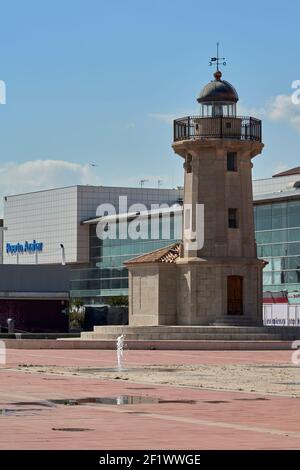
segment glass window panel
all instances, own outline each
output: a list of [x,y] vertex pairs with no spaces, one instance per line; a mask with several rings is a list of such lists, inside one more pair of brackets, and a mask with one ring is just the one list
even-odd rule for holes
[[300,267],[300,257],[288,257],[290,258],[286,258],[287,262],[287,269],[299,269]]
[[264,232],[256,232],[256,242],[259,244],[267,243],[271,243],[272,241],[272,231],[268,231]]
[[112,279],[111,284],[111,288],[114,289],[120,289],[121,287],[121,279]]
[[270,245],[262,245],[261,248],[262,248],[261,253],[263,253],[259,256],[265,257],[264,256],[268,257],[272,256],[272,246]]
[[231,228],[237,228],[238,226],[238,212],[236,208],[229,208],[228,211],[228,227]]
[[287,271],[285,274],[285,283],[299,283],[300,281],[300,271]]
[[284,277],[284,273],[279,271],[280,272],[273,272],[273,282],[271,283],[276,284],[282,284],[284,280],[283,275]]
[[237,170],[237,152],[227,152],[227,171],[236,172]]
[[272,204],[272,228],[280,228],[287,227],[287,203],[274,203],[276,204]]
[[286,242],[287,240],[287,230],[276,230],[272,231],[272,242],[275,243],[282,242]]
[[263,284],[267,285],[271,285],[272,283],[272,273],[270,272],[264,272],[263,275]]
[[287,255],[287,244],[274,244],[276,245],[272,245],[272,256],[281,256]]
[[272,270],[276,271],[280,271],[282,268],[282,262],[283,258],[273,258],[270,264],[271,264],[272,268]]
[[271,224],[272,219],[271,214],[271,205],[260,205],[262,206],[257,206],[257,213],[256,211],[257,219],[256,223],[257,221],[256,228],[258,230],[270,230],[272,227],[272,222]]
[[290,229],[292,230],[288,230],[288,241],[300,241],[300,229]]
[[288,246],[288,255],[300,255],[300,243],[290,243],[286,246]]
[[253,207],[254,211],[254,218],[255,230],[258,230],[257,225],[257,207],[256,205]]
[[101,289],[110,289],[110,280],[101,280],[100,285]]
[[298,201],[291,201],[289,202],[288,203],[288,226],[291,227],[300,227],[300,202]]
[[257,248],[257,255],[258,257],[262,257],[263,255],[263,245],[258,245]]
[[128,286],[128,277],[121,280],[121,286],[122,288],[126,288],[127,290]]

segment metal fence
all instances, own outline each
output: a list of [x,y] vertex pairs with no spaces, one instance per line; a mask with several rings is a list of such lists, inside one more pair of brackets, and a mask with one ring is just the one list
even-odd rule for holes
[[263,304],[263,324],[266,326],[300,326],[300,304],[287,304],[279,303],[277,304]]
[[195,116],[186,117],[174,120],[174,141],[188,140],[193,139],[208,138],[247,140],[261,142],[262,136],[262,125],[261,120],[252,117],[238,116],[209,117]]

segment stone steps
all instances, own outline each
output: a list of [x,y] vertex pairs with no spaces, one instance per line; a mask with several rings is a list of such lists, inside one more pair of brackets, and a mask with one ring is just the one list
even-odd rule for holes
[[[223,333],[234,332],[238,333],[247,332],[259,332],[263,331],[270,332],[270,331],[274,332],[281,331],[281,327],[253,326],[232,326],[228,325],[216,326],[209,325],[205,326],[174,326],[170,325],[154,326],[142,326],[113,325],[109,326],[94,326],[93,332],[105,333],[103,332],[120,334],[125,331],[125,334],[138,332],[147,333],[154,332],[152,333],[161,332],[176,333],[180,332],[187,333],[194,333],[198,332],[202,333],[213,332]],[[285,330],[295,331],[295,327],[285,327]]]
[[122,333],[126,335],[126,340],[176,340],[193,341],[197,340],[204,341],[228,341],[232,340],[237,341],[270,341],[293,340],[300,339],[300,328],[294,327],[240,327],[222,326],[218,327],[210,326],[195,326],[191,327],[179,326],[134,327],[126,326],[95,326],[93,332],[81,332],[81,340],[101,340],[114,341]]
[[[222,340],[226,341],[233,340],[252,340],[260,341],[275,340],[281,340],[282,336],[278,334],[269,334],[271,335],[263,334],[252,334],[232,335],[228,334],[220,336],[220,335],[207,334],[199,335],[194,335],[191,337],[187,337],[186,335],[180,334],[170,336],[169,334],[165,333],[166,334],[152,335],[147,335],[147,338],[145,335],[133,334],[126,335],[126,340],[188,340],[206,340],[204,341],[218,340],[216,341]],[[91,334],[82,337],[82,339],[104,340],[108,341],[111,340],[116,340],[118,336],[111,334],[102,335],[90,333]],[[285,337],[286,340],[290,339],[291,340],[296,339],[292,336],[288,336],[290,337]]]
[[248,327],[255,326],[254,320],[249,317],[245,316],[237,316],[239,317],[232,315],[234,316],[225,316],[219,317],[213,322],[212,326],[237,326],[237,322],[238,322],[238,326],[250,326]]

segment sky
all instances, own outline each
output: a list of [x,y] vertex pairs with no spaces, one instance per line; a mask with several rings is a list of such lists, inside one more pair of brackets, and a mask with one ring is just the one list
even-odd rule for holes
[[264,153],[254,159],[254,178],[269,177],[279,171],[300,165],[300,106],[291,102],[292,82],[300,79],[300,61],[298,52],[300,3],[294,0],[287,2],[254,0],[250,3],[232,0],[208,2],[197,0],[68,0],[0,0],[1,14],[0,43],[0,79],[6,84],[6,104],[0,105],[0,195],[17,193],[73,184],[95,184],[117,186],[138,186],[141,179],[147,179],[145,186],[156,187],[160,179],[163,187],[175,187],[183,184],[182,159],[172,151],[172,119],[200,113],[196,99],[202,87],[212,79],[213,69],[207,64],[216,51],[216,42],[220,41],[220,54],[226,57],[227,65],[223,70],[223,77],[234,85],[240,97],[239,114],[257,116],[263,120]]

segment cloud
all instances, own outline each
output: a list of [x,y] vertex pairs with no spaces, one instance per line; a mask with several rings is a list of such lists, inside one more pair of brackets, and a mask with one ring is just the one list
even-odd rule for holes
[[8,163],[0,166],[0,194],[1,200],[4,195],[8,195],[47,189],[55,187],[67,186],[79,184],[100,184],[99,178],[94,174],[94,170],[87,164],[83,165],[75,163],[59,160],[34,160],[21,163]]
[[267,116],[267,111],[266,107],[254,108],[256,107],[249,107],[243,103],[243,101],[237,103],[237,114],[240,116],[252,116],[261,119]]
[[291,95],[278,95],[272,99],[268,103],[268,110],[267,117],[274,121],[284,121],[289,123],[299,131],[300,131],[300,105],[293,103]]
[[267,119],[273,121],[278,121],[285,122],[293,126],[296,130],[300,131],[300,104],[293,103],[292,99],[292,95],[285,95],[281,94],[268,99],[266,102],[264,107],[258,108],[249,108],[242,103],[238,105],[239,115],[248,115],[256,117],[263,119]]
[[[286,122],[291,125],[297,130],[300,131],[300,104],[293,103],[292,99],[292,95],[277,95],[267,100],[264,106],[259,108],[249,107],[242,102],[238,102],[238,115],[243,116],[251,116],[263,119],[268,119],[272,121],[279,121]],[[173,123],[173,120],[181,117],[199,115],[199,111],[195,110],[190,110],[180,111],[176,113],[151,113],[147,116],[169,125]]]

